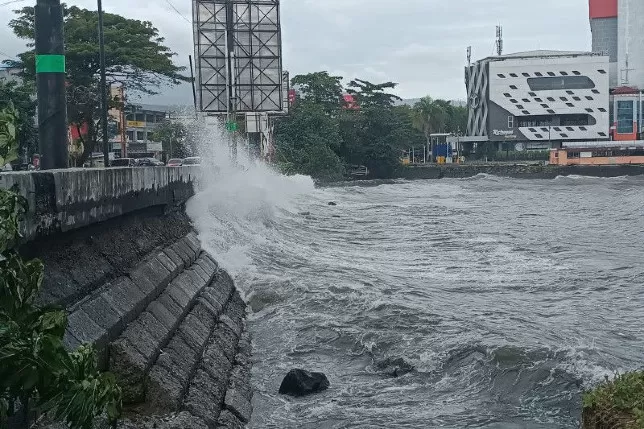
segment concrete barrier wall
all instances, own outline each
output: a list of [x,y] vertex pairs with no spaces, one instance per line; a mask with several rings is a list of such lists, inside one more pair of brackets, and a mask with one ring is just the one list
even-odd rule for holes
[[152,167],[144,168],[76,169],[35,172],[13,172],[0,174],[0,188],[9,188],[16,186],[21,194],[27,199],[29,206],[28,214],[23,225],[23,232],[26,240],[32,240],[54,234],[80,228],[149,207],[163,205],[178,205],[188,200],[194,193],[194,186],[201,176],[199,167]]
[[[123,429],[138,428],[242,428],[250,420],[252,392],[250,381],[251,341],[245,326],[246,306],[230,277],[203,248],[183,208],[201,179],[200,168],[154,168],[84,169],[0,174],[0,188],[15,188],[28,200],[28,211],[22,226],[26,238],[19,250],[27,258],[40,258],[45,264],[45,275],[39,302],[64,306],[70,312],[64,345],[71,350],[84,343],[96,345],[101,367],[114,372],[124,391],[125,401],[133,410],[118,426]],[[66,427],[43,419],[37,427],[55,429]]]

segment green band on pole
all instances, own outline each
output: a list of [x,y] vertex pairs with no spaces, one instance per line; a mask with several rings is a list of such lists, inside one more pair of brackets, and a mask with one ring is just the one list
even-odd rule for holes
[[36,55],[36,73],[66,73],[65,64],[65,55]]

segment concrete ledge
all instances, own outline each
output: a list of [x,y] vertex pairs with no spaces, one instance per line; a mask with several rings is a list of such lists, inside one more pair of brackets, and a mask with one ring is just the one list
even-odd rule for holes
[[149,168],[68,169],[33,172],[13,172],[0,174],[0,188],[9,188],[16,186],[18,190],[28,201],[28,212],[22,227],[26,241],[80,228],[149,207],[163,205],[178,205],[188,200],[194,193],[193,186],[201,177],[201,169],[193,167],[155,167]]

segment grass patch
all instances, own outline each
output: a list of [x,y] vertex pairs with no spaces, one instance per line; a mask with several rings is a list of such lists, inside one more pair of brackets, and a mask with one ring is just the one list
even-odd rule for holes
[[640,371],[619,375],[613,380],[608,380],[591,391],[587,392],[583,398],[583,429],[644,429],[644,371]]

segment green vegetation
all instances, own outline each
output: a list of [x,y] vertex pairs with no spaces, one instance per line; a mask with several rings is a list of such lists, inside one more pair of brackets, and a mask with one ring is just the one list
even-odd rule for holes
[[[360,79],[353,80],[344,89],[341,76],[332,76],[325,72],[294,76],[291,83],[299,88],[301,96],[292,107],[289,116],[276,123],[277,160],[283,171],[289,174],[305,174],[322,181],[338,180],[344,177],[352,165],[364,165],[370,170],[372,177],[381,178],[393,177],[401,166],[399,160],[402,150],[425,145],[431,133],[440,132],[458,132],[465,129],[468,114],[464,108],[452,106],[448,101],[426,98],[415,107],[395,105],[400,98],[390,93],[397,85],[392,82],[376,84]],[[347,103],[342,96],[344,92],[352,95],[356,103]],[[431,110],[424,110],[431,105]]]
[[583,400],[584,414],[583,429],[644,429],[644,372],[633,372],[617,376],[613,381],[608,380],[593,390],[585,394]]
[[[83,346],[70,354],[64,347],[63,340],[67,324],[67,315],[64,310],[52,307],[41,307],[35,304],[43,279],[43,265],[39,260],[24,261],[15,249],[19,241],[19,221],[26,211],[27,204],[25,199],[13,191],[0,189],[0,427],[10,417],[20,419],[23,426],[28,428],[33,413],[48,413],[56,420],[66,422],[71,428],[90,429],[96,416],[105,416],[111,422],[115,422],[121,411],[121,391],[112,374],[98,372],[95,352],[91,346]],[[17,115],[11,109],[0,114],[0,151],[9,161],[17,153],[16,128]]]
[[36,108],[36,102],[34,97],[35,89],[30,84],[23,84],[13,81],[0,80],[0,110],[15,110],[16,116],[15,122],[16,126],[16,138],[18,142],[18,146],[17,151],[20,156],[27,155],[29,157],[38,151],[38,143],[37,130],[35,122]]
[[156,127],[154,132],[150,139],[154,141],[162,142],[164,154],[167,154],[168,159],[173,158],[184,158],[192,156],[197,153],[196,142],[191,133],[189,128],[184,124],[180,122],[176,122],[167,120]]
[[17,144],[18,132],[17,125],[19,118],[19,112],[14,108],[13,103],[9,102],[8,106],[1,110],[0,111],[0,168],[7,164],[12,162],[18,158],[18,148]]
[[[164,83],[175,84],[189,79],[179,73],[184,69],[174,65],[172,59],[175,54],[164,44],[164,40],[151,22],[128,19],[115,14],[105,13],[104,17],[106,60],[108,83],[124,85],[127,91],[148,94],[153,94]],[[100,81],[98,77],[99,63],[99,49],[97,33],[98,13],[73,6],[64,8],[64,23],[68,93],[68,121],[80,128],[87,124],[88,128],[87,137],[81,141],[83,152],[76,162],[81,166],[96,147],[96,142],[100,140]],[[8,24],[17,36],[28,41],[31,47],[34,42],[34,7],[26,7],[17,11],[18,16]],[[26,82],[35,82],[35,53],[33,49],[19,55],[20,62],[5,61],[12,66],[21,68]],[[111,107],[119,107],[124,101],[114,97],[110,102]]]

